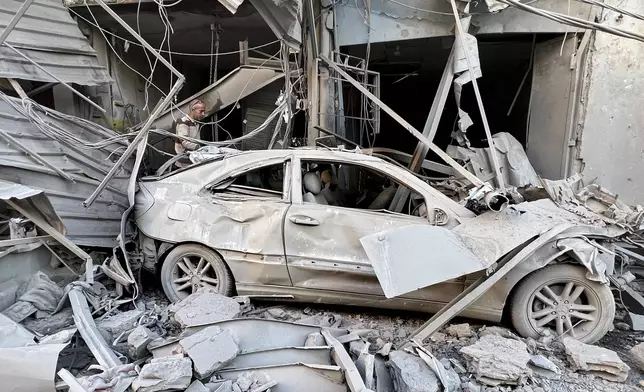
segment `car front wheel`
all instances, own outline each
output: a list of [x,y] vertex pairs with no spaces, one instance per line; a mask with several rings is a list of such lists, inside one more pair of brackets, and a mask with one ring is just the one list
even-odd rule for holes
[[167,297],[175,303],[202,288],[207,288],[227,296],[232,295],[234,288],[234,281],[232,275],[221,257],[214,251],[204,246],[195,244],[186,244],[178,246],[168,253],[162,266],[160,276],[162,286]]
[[555,336],[560,337],[566,335],[585,343],[593,343],[599,340],[610,330],[615,314],[615,302],[609,286],[604,284],[588,280],[586,276],[587,270],[581,266],[568,264],[556,264],[545,267],[530,274],[519,283],[510,303],[511,320],[517,332],[526,337],[539,338],[542,334],[544,329],[550,329]]

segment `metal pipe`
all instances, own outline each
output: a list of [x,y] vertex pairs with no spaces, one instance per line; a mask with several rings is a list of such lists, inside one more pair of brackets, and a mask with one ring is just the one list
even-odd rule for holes
[[[139,142],[147,135],[149,129],[158,116],[170,103],[175,95],[183,85],[185,78],[181,75],[169,93],[159,105],[153,110],[139,132],[123,154],[113,166],[95,190],[83,203],[86,208],[92,205],[98,196],[105,188],[108,182],[113,178],[117,171],[130,156],[138,146]],[[133,170],[132,175],[136,176],[138,170]]]
[[456,5],[455,0],[450,0],[455,19],[455,23],[457,31],[457,36],[463,48],[471,79],[481,116],[484,128],[491,150],[492,163],[493,163],[496,175],[496,179],[502,192],[505,192],[505,182],[502,176],[491,133],[487,117],[483,103],[474,69],[467,44],[465,38],[465,34]]
[[353,78],[339,66],[323,55],[319,57],[324,61],[346,80],[384,111],[420,141],[426,145],[445,162],[452,167],[475,186],[482,186],[486,184],[467,170],[415,128],[392,109],[374,95],[360,83]]
[[178,70],[174,68],[172,64],[165,59],[159,52],[146,41],[115,12],[102,0],[94,0],[99,5],[115,20],[127,31],[145,48],[149,51],[164,65],[173,73],[180,78],[184,78],[183,74],[181,74]]
[[0,35],[0,45],[2,45],[8,36],[15,27],[19,21],[23,16],[34,0],[26,0],[21,6],[8,24],[6,28],[4,29]]
[[42,71],[54,79],[73,93],[78,96],[103,113],[106,113],[105,109],[104,109],[97,104],[92,101],[87,97],[60,79],[50,72],[33,60],[21,52],[16,48],[10,44],[4,41],[3,45],[9,48],[17,54]]

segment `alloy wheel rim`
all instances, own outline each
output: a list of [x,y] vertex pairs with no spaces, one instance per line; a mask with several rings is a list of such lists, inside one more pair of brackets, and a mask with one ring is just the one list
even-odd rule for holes
[[581,282],[566,280],[554,280],[541,285],[532,295],[528,303],[528,318],[533,328],[541,333],[545,329],[552,329],[558,337],[568,335],[576,339],[580,339],[591,333],[600,321],[600,311],[599,298],[590,288]]
[[219,280],[216,272],[212,264],[201,255],[193,254],[189,254],[183,256],[176,262],[172,272],[172,285],[176,292],[181,296],[186,296],[195,293],[200,289],[205,288],[218,291],[219,285]]

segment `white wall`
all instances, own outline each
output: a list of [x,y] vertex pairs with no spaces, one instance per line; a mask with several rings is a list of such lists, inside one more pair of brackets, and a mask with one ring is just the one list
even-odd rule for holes
[[[583,169],[583,174],[590,180],[597,178],[597,182],[619,195],[627,203],[644,203],[644,177],[641,172],[644,167],[644,68],[644,43],[603,33],[597,33],[591,54],[586,96],[583,100],[586,109],[581,134],[578,166]],[[622,18],[614,12],[604,12],[605,23],[644,35],[644,22],[634,20],[626,16]],[[640,14],[644,13],[644,2],[637,0],[620,1],[616,0],[606,0],[607,3],[617,5]]]

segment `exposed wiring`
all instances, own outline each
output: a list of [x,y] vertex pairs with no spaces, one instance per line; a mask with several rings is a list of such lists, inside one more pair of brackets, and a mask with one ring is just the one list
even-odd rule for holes
[[[135,45],[140,47],[144,47],[140,43],[136,42],[130,40],[103,28],[87,19],[72,8],[67,9],[73,13],[82,20],[87,23],[94,27],[99,29],[105,33],[125,42],[129,43],[131,45]],[[209,57],[213,56],[209,53],[188,53],[184,52],[170,51],[161,49],[157,51],[160,53],[171,54],[177,56]],[[280,42],[280,40],[274,40],[274,41],[248,48],[249,51],[254,50],[260,49],[265,47],[273,45]],[[238,54],[242,52],[241,50],[236,50],[238,51],[221,52],[216,56],[234,55]]]

